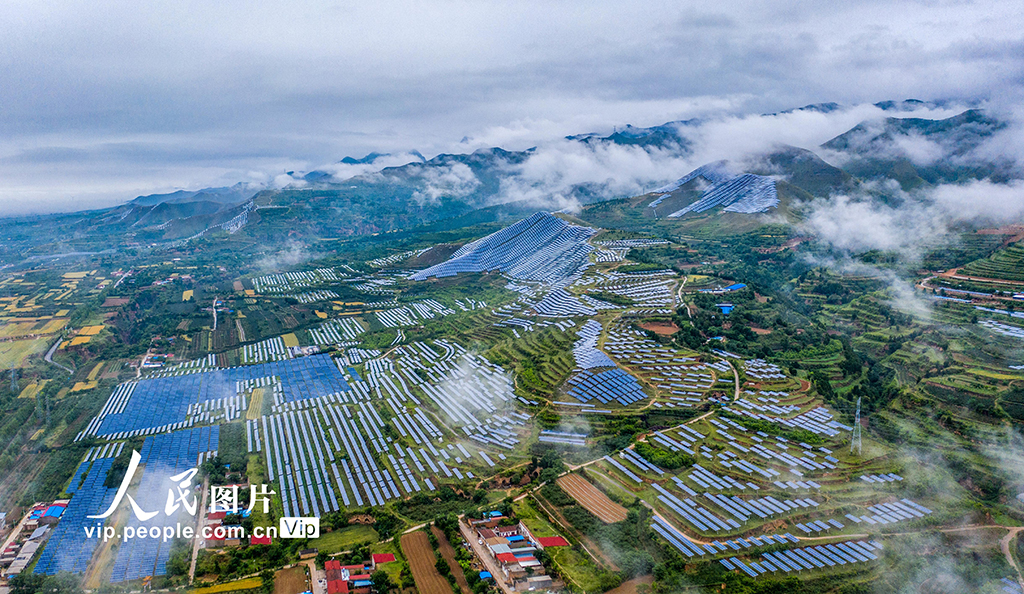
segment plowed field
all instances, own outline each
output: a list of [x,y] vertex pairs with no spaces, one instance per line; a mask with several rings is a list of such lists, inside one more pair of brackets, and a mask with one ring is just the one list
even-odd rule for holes
[[569,495],[587,510],[606,523],[613,523],[625,520],[627,515],[627,510],[622,506],[609,499],[605,494],[585,479],[575,474],[568,474],[557,479],[558,485]]
[[449,583],[440,575],[435,566],[436,558],[426,533],[422,531],[418,531],[401,536],[400,545],[404,555],[408,560],[419,594],[451,594],[452,589]]

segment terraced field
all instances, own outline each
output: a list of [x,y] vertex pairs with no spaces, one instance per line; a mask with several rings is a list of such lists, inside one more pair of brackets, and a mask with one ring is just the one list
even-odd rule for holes
[[1024,242],[1020,242],[997,251],[990,257],[974,261],[966,265],[961,269],[961,273],[965,275],[1008,280],[1024,281]]
[[627,515],[627,510],[622,506],[614,502],[592,484],[577,474],[568,474],[558,478],[556,482],[569,495],[598,518],[606,523],[613,523],[625,520]]

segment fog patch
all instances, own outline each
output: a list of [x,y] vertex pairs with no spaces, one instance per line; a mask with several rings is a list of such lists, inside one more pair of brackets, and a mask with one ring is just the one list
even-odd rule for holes
[[471,169],[465,163],[453,163],[442,167],[423,168],[419,176],[422,186],[413,193],[413,199],[420,205],[431,205],[438,204],[443,197],[458,198],[464,198],[472,193],[482,184]]
[[[278,271],[301,264],[311,259],[318,257],[318,255],[311,253],[305,244],[290,238],[281,248],[267,248],[265,252],[265,256],[256,261],[255,266],[262,271]],[[272,252],[269,250],[276,250]]]

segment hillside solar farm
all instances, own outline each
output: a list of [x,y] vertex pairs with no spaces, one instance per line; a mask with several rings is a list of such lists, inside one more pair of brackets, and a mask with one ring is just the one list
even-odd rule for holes
[[[933,309],[929,319],[899,311],[879,279],[804,266],[792,235],[768,224],[758,232],[722,238],[620,230],[596,224],[608,215],[597,206],[575,214],[535,212],[508,224],[451,229],[438,241],[414,236],[394,246],[354,242],[344,253],[279,271],[241,275],[186,256],[142,266],[27,272],[0,281],[10,292],[3,345],[42,340],[36,355],[12,359],[14,415],[34,430],[25,439],[49,459],[41,476],[16,465],[0,485],[6,508],[27,519],[11,529],[8,576],[74,574],[90,589],[186,586],[255,592],[260,571],[275,571],[278,582],[335,594],[353,589],[441,591],[450,582],[467,590],[603,592],[644,582],[659,593],[695,584],[707,591],[850,592],[837,583],[874,588],[894,574],[916,576],[919,549],[943,556],[952,567],[973,567],[973,585],[1009,588],[1016,582],[1016,540],[1005,553],[999,541],[1016,534],[1024,482],[1000,469],[1018,459],[1004,432],[1024,419],[1024,337],[1015,292],[993,288],[1014,281],[1012,246],[918,280],[916,291]],[[732,173],[720,162],[706,166],[648,196],[651,207],[679,206],[668,218],[682,220],[710,209],[753,216],[778,202],[772,178]],[[290,540],[279,532],[281,518],[319,517],[319,536]],[[211,507],[213,487],[237,489],[240,501],[221,510]],[[137,351],[115,345],[140,330],[159,336]],[[174,531],[173,538],[119,539],[154,526]],[[305,574],[279,568],[312,558]],[[246,504],[266,487],[268,508]],[[104,541],[88,530],[106,528],[118,536]],[[199,532],[183,537],[175,529],[186,524]]]

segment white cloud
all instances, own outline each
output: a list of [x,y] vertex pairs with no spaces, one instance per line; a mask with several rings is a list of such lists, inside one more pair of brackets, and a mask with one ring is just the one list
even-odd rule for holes
[[943,184],[915,194],[903,193],[894,182],[866,188],[888,194],[894,198],[890,203],[881,202],[866,194],[855,197],[842,195],[804,205],[808,212],[801,228],[841,251],[855,253],[873,250],[898,251],[906,258],[912,260],[941,241],[948,240],[952,227],[965,223],[976,225],[997,225],[1020,221],[1024,216],[1024,182],[1017,180],[1003,185],[987,180],[977,180],[962,184]]
[[481,183],[471,169],[463,163],[454,163],[441,167],[424,168],[419,177],[425,185],[421,189],[414,191],[413,198],[420,204],[437,204],[442,197],[461,198],[466,197],[479,187]]
[[[121,0],[86,4],[13,1],[0,5],[0,60],[5,74],[0,103],[0,209],[75,208],[85,195],[98,202],[193,185],[230,185],[252,171],[308,170],[346,155],[419,150],[428,155],[499,145],[519,149],[556,140],[559,136],[631,123],[648,126],[675,119],[772,111],[824,100],[855,104],[902,97],[984,99],[1010,106],[1017,102],[1024,62],[1020,33],[1024,18],[1016,1],[987,2],[984,11],[966,2],[883,2],[868,0],[829,5],[804,0],[781,7],[746,1],[704,8],[673,2],[478,3],[386,1],[374,3],[284,2],[141,5]],[[722,155],[732,146],[744,149],[771,140],[806,146],[813,138],[795,125],[818,117],[804,114],[770,120],[719,120],[720,130],[707,128],[707,153]],[[1020,155],[1019,140],[1003,138]]]

